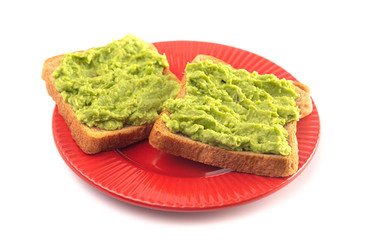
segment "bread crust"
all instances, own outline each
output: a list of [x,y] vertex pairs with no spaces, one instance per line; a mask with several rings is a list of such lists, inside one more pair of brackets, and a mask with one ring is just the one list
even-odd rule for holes
[[[284,126],[288,133],[288,143],[291,148],[291,154],[286,156],[271,154],[261,154],[250,151],[232,151],[213,146],[197,141],[193,140],[188,137],[181,134],[175,134],[169,131],[161,117],[164,114],[170,114],[165,110],[155,123],[151,131],[149,138],[149,143],[158,150],[206,164],[236,171],[264,176],[275,177],[283,177],[290,176],[298,170],[298,145],[296,135],[296,121],[289,122]],[[294,85],[301,89],[297,91],[300,95],[300,101],[297,100],[297,104],[301,111],[300,118],[304,117],[311,113],[312,107],[308,105],[311,100],[308,87],[303,84]],[[215,63],[224,63],[224,62],[211,56],[199,55],[191,62],[198,62],[210,59]],[[185,75],[182,80],[182,85],[179,93],[177,97],[180,98],[185,97],[186,91],[185,87],[186,81]]]
[[[122,148],[139,141],[148,138],[153,125],[154,123],[137,126],[126,126],[121,129],[110,131],[104,130],[94,127],[89,127],[78,120],[75,113],[69,103],[64,102],[62,97],[55,87],[53,73],[60,63],[64,55],[59,55],[47,59],[44,63],[42,73],[42,78],[45,82],[47,91],[57,105],[60,115],[63,117],[69,128],[73,138],[82,151],[88,154],[95,154],[104,151],[112,150],[118,148]],[[172,80],[180,82],[174,74],[167,68],[162,72],[166,75],[170,75]],[[150,44],[150,48],[157,51],[153,44]]]
[[[294,121],[286,125],[285,128],[288,132],[288,141],[291,148],[291,153],[289,156],[285,156],[269,154],[260,154],[249,151],[230,151],[193,140],[181,134],[175,134],[169,131],[161,117],[159,117],[151,131],[149,138],[150,145],[159,150],[164,152],[189,159],[195,161],[214,166],[228,169],[240,172],[250,173],[258,175],[274,177],[283,177],[288,176],[296,172],[298,168],[298,147],[297,140],[295,135],[296,131],[296,122]],[[160,116],[163,114],[170,114],[165,111]]]

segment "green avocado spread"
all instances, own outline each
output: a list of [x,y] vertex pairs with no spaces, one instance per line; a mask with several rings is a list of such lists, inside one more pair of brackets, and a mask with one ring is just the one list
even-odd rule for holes
[[180,99],[168,100],[164,105],[170,114],[163,114],[163,120],[171,132],[184,134],[197,141],[230,150],[243,151],[252,151],[256,153],[267,153],[283,155],[290,155],[291,149],[287,141],[288,134],[283,125],[291,121],[299,121],[299,110],[294,100],[299,96],[291,82],[284,79],[279,79],[271,74],[260,75],[255,72],[251,73],[241,69],[237,70],[228,65],[222,64],[215,64],[210,60],[197,63],[188,64],[185,70],[187,79],[186,90],[186,96]]
[[154,122],[163,108],[163,103],[168,99],[173,98],[177,95],[180,85],[176,81],[171,80],[172,76],[163,74],[163,70],[169,66],[165,56],[160,54],[156,51],[150,49],[149,44],[131,34],[118,41],[114,41],[103,47],[93,48],[87,51],[65,54],[59,66],[53,74],[55,86],[65,102],[69,103],[80,121],[91,127],[96,127],[106,130],[116,130],[121,128],[125,125],[140,125]]

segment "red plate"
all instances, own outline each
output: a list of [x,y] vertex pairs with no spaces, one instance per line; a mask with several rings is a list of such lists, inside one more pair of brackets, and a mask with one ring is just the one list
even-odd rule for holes
[[[69,167],[79,176],[94,187],[111,196],[126,202],[145,207],[171,211],[198,211],[211,210],[230,207],[248,203],[262,198],[285,186],[303,171],[313,156],[318,144],[320,133],[320,123],[317,109],[314,103],[314,109],[312,114],[299,121],[297,127],[297,135],[299,146],[299,171],[292,176],[284,178],[272,178],[234,172],[209,166],[163,153],[151,147],[147,140],[122,149],[100,153],[95,155],[87,155],[82,152],[73,140],[64,119],[59,115],[57,108],[54,110],[52,126],[55,142],[59,152]],[[198,54],[212,55],[229,63],[236,68],[243,68],[249,71],[256,71],[261,74],[271,73],[280,78],[296,80],[293,76],[279,66],[260,56],[237,48],[212,43],[187,41],[173,41],[154,43],[160,53],[165,53],[170,64],[171,71],[181,79],[185,66],[189,62]]]

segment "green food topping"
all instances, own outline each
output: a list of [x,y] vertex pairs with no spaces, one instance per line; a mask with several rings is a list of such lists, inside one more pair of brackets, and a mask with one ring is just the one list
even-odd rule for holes
[[163,74],[163,70],[169,67],[166,57],[151,49],[149,44],[130,34],[118,41],[114,41],[103,47],[93,48],[87,51],[65,54],[59,66],[53,74],[55,86],[65,102],[69,103],[80,121],[90,127],[96,127],[106,130],[116,130],[128,125],[139,125],[153,123],[163,109],[163,104],[167,99],[174,98],[178,93],[179,85],[171,76]]
[[169,100],[164,104],[170,114],[162,117],[170,131],[183,134],[197,141],[230,150],[243,151],[252,151],[256,153],[268,153],[284,155],[289,155],[291,151],[287,141],[288,132],[283,126],[290,121],[299,121],[299,110],[294,100],[299,96],[291,82],[284,79],[279,79],[272,74],[260,75],[256,72],[250,73],[245,70],[237,70],[228,65],[222,64],[215,64],[210,60],[197,63],[188,64],[185,71],[187,79],[186,88],[187,92],[185,97],[181,99]]

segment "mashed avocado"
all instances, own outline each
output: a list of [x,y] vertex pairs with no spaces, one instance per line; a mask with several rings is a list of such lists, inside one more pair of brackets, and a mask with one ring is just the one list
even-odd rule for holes
[[165,57],[150,49],[148,43],[132,35],[128,35],[119,41],[114,41],[106,46],[91,49],[83,52],[67,53],[62,60],[60,65],[53,74],[56,89],[60,92],[65,102],[69,103],[75,112],[79,120],[90,127],[96,127],[106,130],[114,130],[119,129],[126,125],[140,125],[154,122],[163,109],[162,105],[167,99],[176,97],[179,89],[179,84],[168,76],[163,74],[163,69],[169,66]]
[[184,134],[195,140],[230,150],[245,151],[252,151],[256,153],[269,153],[289,156],[291,149],[287,141],[288,134],[284,126],[287,122],[299,120],[299,110],[294,100],[299,96],[295,91],[291,81],[281,80],[272,74],[260,75],[256,72],[250,73],[244,70],[237,70],[227,65],[214,63],[210,61],[203,62],[188,64],[186,68],[187,84],[187,95],[181,99],[169,100],[164,104],[171,115],[163,115],[163,120],[171,132]]

